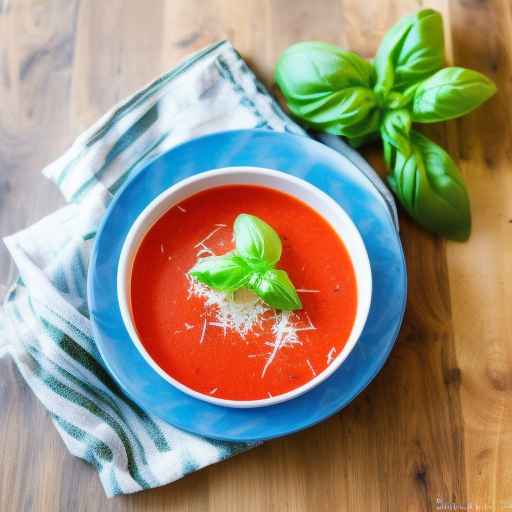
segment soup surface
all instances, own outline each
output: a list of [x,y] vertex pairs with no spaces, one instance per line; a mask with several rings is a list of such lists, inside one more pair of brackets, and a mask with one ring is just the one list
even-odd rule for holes
[[[134,323],[142,343],[155,362],[168,374],[191,389],[220,398],[235,400],[255,400],[279,395],[301,386],[322,372],[340,352],[347,341],[355,319],[357,300],[356,280],[352,263],[342,242],[329,224],[306,204],[279,191],[256,186],[237,185],[216,188],[196,194],[166,212],[151,228],[143,240],[135,258],[132,276],[132,307]],[[190,278],[187,274],[198,258],[214,254],[219,255],[233,249],[233,222],[240,213],[252,214],[267,222],[278,232],[283,244],[282,256],[276,267],[286,270],[297,289],[303,305],[303,310],[289,313],[271,310],[251,293],[243,290],[231,297],[209,289]]]

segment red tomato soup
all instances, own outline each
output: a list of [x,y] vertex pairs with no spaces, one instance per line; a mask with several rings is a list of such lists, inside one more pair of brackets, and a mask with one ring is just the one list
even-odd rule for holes
[[[153,359],[166,373],[191,389],[223,399],[240,400],[257,400],[279,395],[303,385],[322,372],[342,350],[350,334],[356,315],[357,293],[354,269],[347,250],[328,222],[301,201],[278,191],[257,186],[236,185],[216,188],[196,194],[166,212],[150,229],[137,252],[132,273],[132,308],[134,322],[142,344]],[[235,304],[229,302],[223,294],[211,290],[191,279],[187,274],[199,257],[224,253],[233,249],[233,222],[240,213],[252,214],[267,222],[278,232],[283,244],[282,257],[276,267],[286,270],[297,289],[303,305],[303,310],[290,313],[272,311],[248,292],[237,292]]]

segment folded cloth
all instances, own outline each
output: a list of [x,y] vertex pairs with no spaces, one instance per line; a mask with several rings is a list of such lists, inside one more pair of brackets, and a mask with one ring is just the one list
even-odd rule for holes
[[[20,276],[7,294],[0,316],[0,353],[10,353],[23,377],[46,408],[70,452],[95,466],[108,496],[129,493],[166,484],[200,468],[224,459],[249,448],[247,444],[220,442],[185,433],[146,413],[125,396],[106,370],[92,336],[86,298],[86,277],[90,252],[97,228],[111,199],[126,177],[166,150],[190,138],[216,131],[245,128],[263,128],[305,135],[304,131],[286,116],[229,43],[220,42],[196,54],[113,109],[80,137],[63,156],[44,169],[44,174],[58,185],[69,204],[30,227],[4,240],[19,270]],[[338,150],[350,154],[350,150],[343,144]]]

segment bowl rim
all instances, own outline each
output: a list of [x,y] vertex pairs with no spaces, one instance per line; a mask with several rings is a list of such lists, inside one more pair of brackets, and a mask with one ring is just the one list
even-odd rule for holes
[[[291,400],[310,391],[333,374],[347,358],[357,344],[366,323],[371,305],[373,284],[371,267],[367,250],[360,232],[342,206],[327,194],[306,180],[278,170],[254,166],[231,166],[204,171],[179,181],[156,196],[142,211],[130,228],[122,247],[117,269],[117,298],[122,320],[131,340],[144,359],[162,378],[181,391],[197,399],[216,405],[232,408],[252,408],[269,406]],[[236,181],[217,184],[197,190],[174,202],[170,199],[183,189],[206,180],[224,176],[249,175],[251,171],[261,177],[276,178],[303,188],[310,194],[325,203],[349,229],[352,242],[359,246],[359,260],[355,261],[353,257],[353,248],[349,247],[345,233],[340,233],[338,229],[307,200],[290,192],[262,183],[252,183],[256,186],[267,187],[289,195],[304,203],[330,224],[342,241],[350,257],[356,277],[358,298],[355,319],[347,341],[340,352],[325,369],[304,384],[285,393],[267,398],[252,400],[237,400],[220,398],[194,390],[171,376],[153,359],[141,342],[132,318],[131,297],[131,274],[134,260],[143,239],[155,224],[167,211],[187,198],[208,189],[226,185],[237,185]],[[149,224],[148,219],[163,204],[167,205]],[[252,184],[244,181],[239,184]],[[361,288],[360,278],[364,281]]]

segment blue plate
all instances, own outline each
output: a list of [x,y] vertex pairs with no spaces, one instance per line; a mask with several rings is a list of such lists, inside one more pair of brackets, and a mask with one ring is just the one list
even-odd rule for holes
[[[88,297],[92,324],[96,342],[106,365],[126,393],[145,410],[184,430],[208,437],[232,441],[258,441],[285,435],[308,427],[330,416],[345,406],[367,386],[384,364],[394,344],[402,321],[406,299],[406,270],[401,244],[390,214],[381,196],[349,159],[325,146],[305,137],[262,130],[240,130],[205,136],[177,146],[153,161],[128,180],[112,202],[96,237],[89,268]],[[146,363],[130,339],[122,321],[117,299],[116,278],[119,257],[124,240],[132,224],[145,207],[160,193],[180,180],[200,172],[229,166],[256,166],[280,170],[308,180],[338,201],[352,218],[362,235],[370,258],[373,277],[373,292],[371,310],[361,338],[348,358],[332,376],[308,393],[285,403],[254,409],[240,409],[226,408],[206,403],[184,394],[161,377]]]

